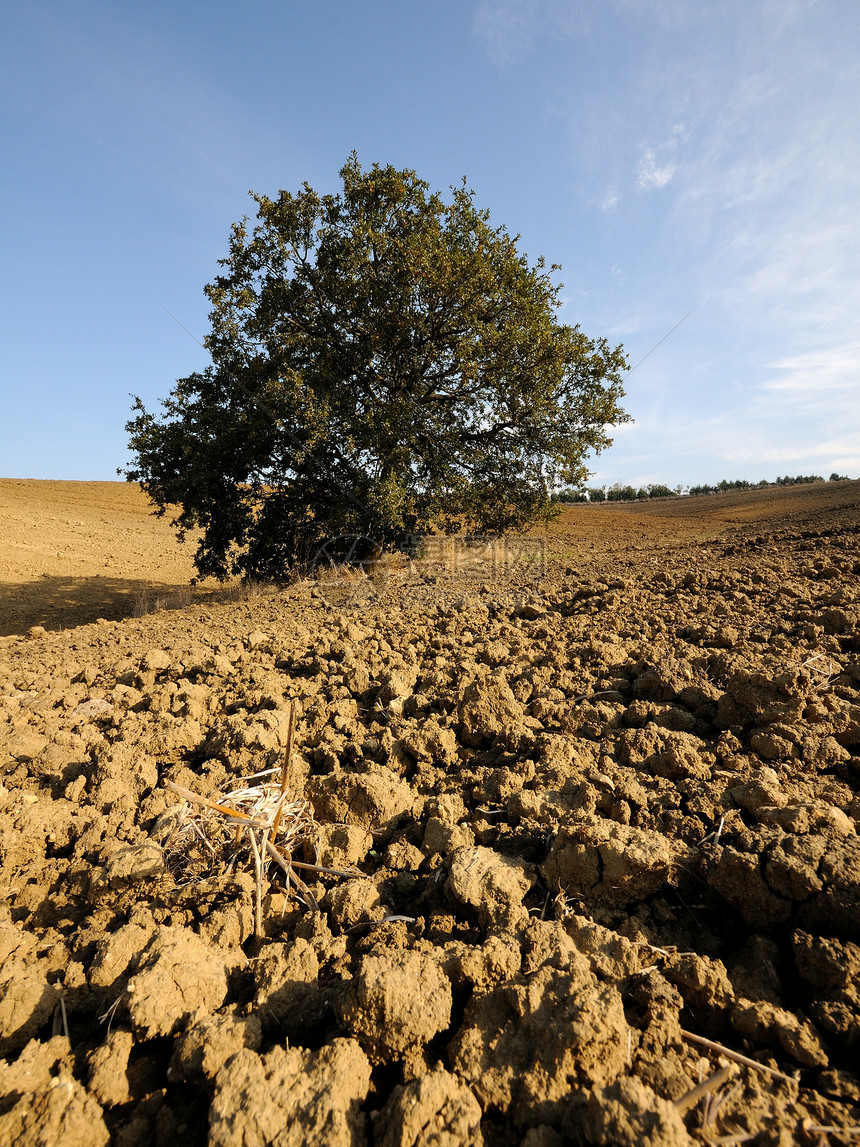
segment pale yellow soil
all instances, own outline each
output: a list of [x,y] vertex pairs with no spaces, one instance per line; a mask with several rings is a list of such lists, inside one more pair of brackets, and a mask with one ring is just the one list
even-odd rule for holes
[[[76,482],[0,479],[0,635],[24,632],[33,624],[52,629],[67,628],[103,617],[112,620],[146,611],[158,600],[168,601],[190,596],[190,582],[194,575],[192,542],[180,545],[168,517],[156,518],[149,501],[138,486],[123,482]],[[194,593],[204,596],[205,586]]]

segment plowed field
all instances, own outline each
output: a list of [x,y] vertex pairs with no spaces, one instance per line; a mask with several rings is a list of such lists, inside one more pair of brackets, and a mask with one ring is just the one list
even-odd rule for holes
[[133,486],[0,481],[0,1141],[27,1144],[308,1144],[383,1147],[855,1143],[860,1115],[860,482],[623,506],[571,507],[531,549],[541,561],[512,560],[505,547],[435,554],[420,562],[246,595],[190,585],[191,559]]

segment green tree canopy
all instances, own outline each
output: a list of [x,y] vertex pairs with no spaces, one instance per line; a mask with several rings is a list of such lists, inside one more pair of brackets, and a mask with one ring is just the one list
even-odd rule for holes
[[608,446],[607,428],[628,419],[621,406],[624,352],[557,320],[561,291],[541,257],[533,267],[504,227],[494,227],[463,182],[444,199],[411,171],[376,165],[365,172],[353,154],[341,171],[342,191],[322,196],[307,185],[274,198],[254,195],[258,220],[234,223],[223,272],[205,289],[211,304],[210,367],[180,380],[155,416],[138,399],[128,428],[134,461],[125,476],[140,483],[162,512],[176,504],[179,531],[203,530],[195,561],[201,574],[279,577],[307,562],[322,540],[341,533],[367,533],[385,546],[402,534],[434,530],[496,532],[521,528],[551,511],[550,492],[561,484],[580,485],[587,476],[585,455]]

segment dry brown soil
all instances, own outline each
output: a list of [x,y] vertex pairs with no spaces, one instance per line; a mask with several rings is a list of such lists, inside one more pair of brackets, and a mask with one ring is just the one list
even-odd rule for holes
[[[564,1144],[850,1144],[860,1124],[860,483],[844,483],[627,506],[573,507],[547,532],[547,569],[472,554],[467,561],[374,569],[371,580],[299,585],[220,601],[208,586],[190,592],[191,559],[130,485],[2,481],[0,493],[0,1141],[27,1144],[331,1144],[337,1147],[559,1147]],[[167,788],[168,782],[222,803],[254,773],[286,764],[291,707],[299,714],[278,841],[289,859],[326,868],[265,869],[256,935],[256,879],[248,833]]]
[[160,607],[172,607],[213,596],[215,585],[210,579],[192,588],[194,543],[178,544],[168,516],[157,518],[148,499],[136,485],[122,482],[73,482],[0,479],[0,635],[23,633],[33,624],[56,630],[102,619],[117,620]]

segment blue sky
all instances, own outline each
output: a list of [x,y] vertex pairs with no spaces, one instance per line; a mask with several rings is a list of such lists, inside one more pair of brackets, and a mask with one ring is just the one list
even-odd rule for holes
[[125,426],[133,392],[153,408],[179,378],[206,364],[206,354],[167,312],[202,340],[209,310],[202,287],[216,275],[231,223],[252,208],[248,189],[270,194],[308,182],[319,191],[336,190],[339,169],[353,148],[365,166],[375,161],[413,168],[436,188],[446,188],[464,175],[493,220],[522,235],[522,250],[563,264],[564,320],[625,346],[634,365],[690,310],[694,312],[628,377],[626,406],[636,421],[617,430],[613,447],[593,461],[594,481],[687,483],[814,472],[860,474],[860,5],[856,0],[398,0],[207,0],[6,0],[0,13],[0,67],[3,247],[0,311],[0,476],[110,480],[127,460]]

